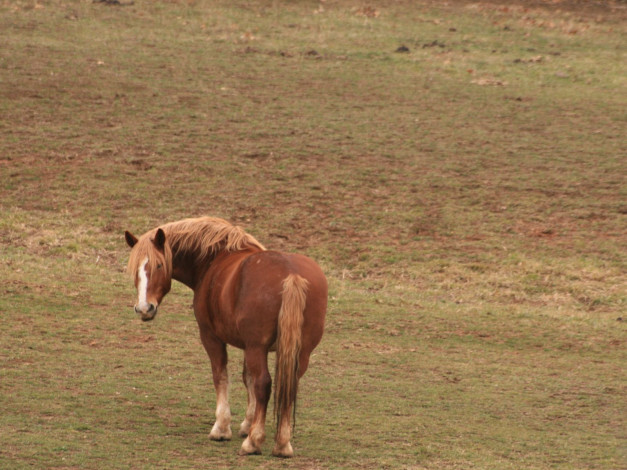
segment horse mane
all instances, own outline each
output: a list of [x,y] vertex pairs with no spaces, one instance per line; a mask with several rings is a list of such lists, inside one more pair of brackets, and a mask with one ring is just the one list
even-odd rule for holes
[[252,247],[265,250],[264,246],[251,235],[245,232],[241,227],[234,225],[223,219],[215,217],[202,217],[181,220],[161,226],[165,233],[167,241],[175,252],[184,251],[196,251],[199,259],[207,257],[220,251],[237,251]]
[[[200,217],[198,218],[190,218],[166,224],[151,230],[142,235],[132,250],[129,259],[127,271],[134,276],[146,257],[148,257],[150,268],[154,269],[160,262],[171,276],[172,270],[172,253],[189,252],[194,252],[199,260],[208,260],[214,255],[221,251],[237,251],[249,248],[266,249],[255,237],[244,231],[241,227],[234,225],[223,219],[215,217]],[[163,254],[154,249],[153,240],[159,227],[164,231],[166,239],[165,249]]]

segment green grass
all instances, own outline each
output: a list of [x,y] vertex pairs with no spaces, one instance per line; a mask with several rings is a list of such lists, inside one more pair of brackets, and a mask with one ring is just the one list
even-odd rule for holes
[[[173,1],[114,6],[84,1],[0,1],[0,468],[348,468],[617,469],[625,466],[625,376],[626,236],[625,125],[624,12],[619,3],[570,9],[570,1],[548,8],[461,2],[379,2]],[[238,458],[239,438],[227,443],[209,442],[215,400],[208,361],[199,340],[191,308],[191,293],[176,285],[154,323],[142,324],[131,311],[135,293],[124,271],[128,252],[122,234],[126,228],[138,234],[160,223],[203,214],[222,216],[243,226],[271,248],[307,253],[321,263],[331,283],[327,330],[302,383],[294,444],[297,458],[281,462],[269,456],[274,429],[268,420],[268,439],[261,457]],[[242,352],[230,349],[234,431],[243,418],[246,397],[240,379]]]

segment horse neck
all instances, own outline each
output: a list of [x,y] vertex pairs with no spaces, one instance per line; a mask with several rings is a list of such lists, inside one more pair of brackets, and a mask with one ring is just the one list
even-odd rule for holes
[[172,278],[194,290],[197,284],[204,274],[210,265],[215,255],[212,255],[207,259],[199,261],[200,255],[194,250],[190,250],[182,251],[172,247]]
[[[173,265],[172,278],[184,284],[194,290],[198,284],[203,278],[214,262],[233,253],[224,250],[220,250],[204,259],[198,253],[193,250],[183,252],[183,251],[172,249],[172,255]],[[260,250],[256,247],[247,247],[243,251],[255,252]]]

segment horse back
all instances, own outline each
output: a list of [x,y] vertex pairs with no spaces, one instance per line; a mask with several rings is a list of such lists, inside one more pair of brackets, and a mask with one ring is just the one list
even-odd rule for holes
[[221,340],[240,348],[256,346],[269,348],[276,339],[278,317],[281,306],[284,280],[290,275],[297,275],[307,281],[305,308],[303,312],[303,347],[313,349],[321,339],[323,331],[327,305],[328,289],[326,279],[320,267],[311,259],[303,255],[284,253],[276,251],[257,251],[250,253],[232,253],[215,260],[208,273],[204,296],[208,299],[206,308],[214,331]]

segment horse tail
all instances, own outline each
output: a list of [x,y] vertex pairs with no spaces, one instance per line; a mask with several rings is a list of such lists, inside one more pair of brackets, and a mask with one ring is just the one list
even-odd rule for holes
[[283,419],[292,407],[292,418],[295,426],[296,402],[299,378],[299,358],[301,347],[302,328],[308,287],[308,281],[297,274],[289,274],[283,282],[282,302],[279,314],[276,349],[274,411],[278,430]]

